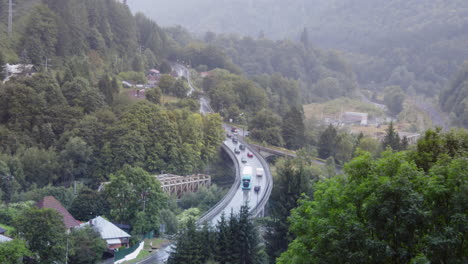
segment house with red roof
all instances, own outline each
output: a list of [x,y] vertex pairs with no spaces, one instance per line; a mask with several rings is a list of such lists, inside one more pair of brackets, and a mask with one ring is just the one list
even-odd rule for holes
[[52,196],[46,196],[41,200],[37,203],[37,207],[41,209],[48,208],[56,210],[63,218],[63,220],[65,227],[69,230],[80,225],[81,223],[77,220],[70,214],[66,208],[64,208],[60,202]]

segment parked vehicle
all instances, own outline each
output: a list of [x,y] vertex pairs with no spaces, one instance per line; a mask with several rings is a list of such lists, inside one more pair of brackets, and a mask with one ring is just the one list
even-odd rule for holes
[[247,152],[247,156],[250,158],[253,158],[254,155],[253,154],[249,152],[248,154]]
[[247,163],[247,161],[243,156],[241,159],[242,164],[243,163]]
[[246,165],[243,169],[242,174],[242,183],[241,185],[243,190],[250,190],[251,188],[252,169],[252,167],[248,166],[247,166]]
[[234,151],[236,154],[240,154],[240,149],[239,151],[236,147],[234,150]]
[[262,177],[264,173],[264,169],[262,168],[257,168],[256,171],[256,176],[258,177]]
[[233,137],[232,140],[233,143],[237,144],[238,142],[238,141],[237,137]]
[[231,127],[231,132],[236,133],[234,132],[238,132],[238,129],[234,127]]
[[246,149],[245,145],[241,144],[239,146],[240,151],[241,150],[245,150]]
[[260,191],[261,187],[261,186],[258,185],[254,187],[254,191],[258,193]]
[[229,133],[228,133],[225,135],[229,138],[231,138],[233,136]]

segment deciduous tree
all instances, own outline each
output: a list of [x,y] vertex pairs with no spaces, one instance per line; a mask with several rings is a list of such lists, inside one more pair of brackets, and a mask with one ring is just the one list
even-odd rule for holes
[[18,239],[14,239],[13,241],[0,243],[0,263],[5,263],[16,264],[23,263],[22,258],[27,256],[31,256],[31,252],[28,249],[24,240]]
[[69,240],[70,248],[68,258],[69,263],[76,264],[91,264],[98,263],[102,258],[102,253],[106,250],[107,246],[106,242],[102,239],[100,234],[90,227],[85,227],[81,229],[73,229],[69,235]]
[[119,171],[115,174],[110,176],[111,182],[105,186],[105,194],[110,205],[111,209],[110,215],[114,221],[125,223],[133,223],[137,218],[138,213],[142,213],[141,216],[145,222],[140,231],[144,233],[159,229],[160,220],[159,215],[160,211],[166,207],[166,195],[162,192],[160,184],[155,177],[140,168],[126,165]]
[[14,225],[16,229],[17,236],[27,241],[28,247],[34,255],[33,256],[38,263],[45,264],[52,263],[55,261],[61,262],[65,259],[66,245],[66,231],[62,216],[58,212],[53,209],[37,209],[33,208],[23,211],[15,220]]

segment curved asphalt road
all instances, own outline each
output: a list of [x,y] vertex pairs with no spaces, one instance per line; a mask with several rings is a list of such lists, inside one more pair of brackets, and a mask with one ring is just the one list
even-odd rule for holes
[[[237,213],[240,211],[240,207],[245,204],[249,205],[250,209],[255,210],[258,204],[264,204],[271,194],[272,182],[272,178],[268,167],[263,167],[261,159],[263,159],[257,152],[251,150],[247,145],[246,149],[235,155],[240,168],[239,169],[241,175],[245,166],[252,166],[253,175],[251,181],[251,190],[242,190],[241,186],[238,186],[233,196],[227,195],[214,207],[208,211],[206,215],[211,213],[216,209],[216,213],[210,215],[206,221],[211,222],[212,225],[216,225],[223,212],[227,218],[232,212]],[[162,248],[156,253],[152,255],[147,259],[137,262],[137,264],[146,264],[165,263],[169,256],[172,247],[172,243],[166,247]],[[180,64],[174,64],[174,69],[182,76],[186,77],[189,83],[191,93],[194,89],[190,81],[189,70]],[[200,112],[203,114],[211,113],[213,112],[208,99],[202,97],[200,100]],[[239,148],[239,143],[234,143],[231,138],[226,138],[223,143],[233,154],[235,148]],[[264,175],[261,177],[256,177],[256,168],[264,168]],[[223,127],[227,133],[232,134],[229,126],[225,125]],[[260,186],[260,191],[257,193],[253,190],[256,185]],[[245,164],[240,161],[243,156],[247,161]],[[247,153],[254,153],[252,158],[247,157]],[[263,164],[267,164],[264,160],[263,160]],[[221,208],[216,207],[221,206]]]
[[[245,150],[239,152],[241,153],[235,155],[239,163],[241,176],[242,178],[242,172],[245,166],[252,166],[253,175],[251,181],[251,190],[242,190],[241,186],[239,186],[237,191],[230,201],[225,205],[223,209],[209,220],[215,226],[223,213],[228,218],[232,210],[235,214],[239,212],[241,206],[247,204],[251,210],[254,209],[261,200],[269,197],[263,197],[270,194],[267,191],[267,186],[271,179],[269,173],[269,168],[264,168],[260,160],[263,157],[259,157],[247,146]],[[227,138],[224,142],[225,146],[229,147],[230,150],[238,149],[240,143],[233,143],[232,138]],[[255,176],[257,168],[263,168],[265,176],[259,177]],[[260,190],[257,194],[254,190],[254,186],[260,186]],[[228,126],[224,126],[226,133],[231,133]],[[246,153],[252,153],[254,157],[249,158]],[[247,162],[242,164],[241,158],[244,158]]]

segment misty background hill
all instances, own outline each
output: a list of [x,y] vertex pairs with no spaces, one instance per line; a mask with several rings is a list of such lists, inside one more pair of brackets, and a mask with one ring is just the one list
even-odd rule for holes
[[271,39],[299,39],[301,32],[306,28],[311,41],[322,48],[338,49],[346,52],[361,85],[369,89],[380,89],[390,85],[399,85],[406,91],[413,94],[423,94],[427,96],[438,96],[453,75],[468,56],[468,1],[460,0],[433,0],[429,1],[407,0],[304,0],[292,1],[270,0],[178,0],[171,1],[150,0],[127,0],[133,11],[141,11],[155,19],[163,26],[181,25],[201,36],[208,31],[218,33],[232,33],[254,37],[261,35]]

